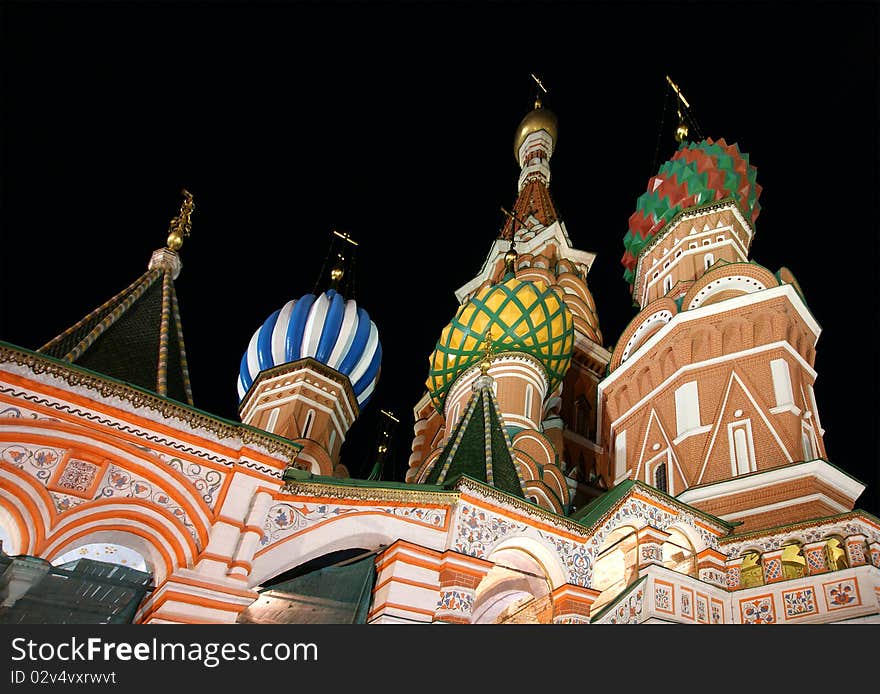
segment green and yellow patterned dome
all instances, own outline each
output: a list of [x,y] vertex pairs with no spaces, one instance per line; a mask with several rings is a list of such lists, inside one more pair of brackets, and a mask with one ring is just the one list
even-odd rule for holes
[[450,386],[460,374],[480,362],[485,354],[485,341],[488,336],[491,341],[493,354],[520,352],[530,355],[543,365],[549,381],[551,391],[561,382],[570,364],[574,341],[573,318],[568,308],[556,292],[541,281],[522,281],[509,276],[502,283],[485,287],[470,300],[461,306],[450,323],[443,331],[435,349],[430,358],[430,374],[426,383],[436,409],[441,410]]

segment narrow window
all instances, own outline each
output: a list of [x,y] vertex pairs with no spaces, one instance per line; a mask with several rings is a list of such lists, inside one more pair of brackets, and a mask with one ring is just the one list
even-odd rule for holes
[[310,409],[307,414],[306,417],[302,432],[302,438],[308,438],[311,432],[315,414],[313,410]]
[[654,475],[654,486],[659,490],[665,493],[667,492],[667,467],[666,463],[661,463],[655,468]]
[[533,397],[533,387],[529,384],[526,385],[524,414],[526,418],[531,418],[532,403]]
[[704,258],[704,266],[707,271],[715,261],[713,254],[706,254]]
[[812,441],[811,433],[806,427],[802,427],[802,444],[805,461],[812,460],[816,457]]
[[328,451],[332,456],[336,437],[336,431],[334,428],[330,433],[328,444]]
[[672,288],[672,283],[673,281],[671,276],[666,276],[664,280],[664,292],[668,293]]
[[750,470],[749,449],[745,427],[740,427],[735,430],[734,435],[734,449],[737,472],[738,475],[747,474]]

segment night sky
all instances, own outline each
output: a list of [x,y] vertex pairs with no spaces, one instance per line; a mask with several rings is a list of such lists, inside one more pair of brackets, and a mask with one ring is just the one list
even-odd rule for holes
[[457,306],[453,292],[477,273],[515,198],[518,169],[512,150],[514,130],[534,99],[533,71],[550,89],[545,102],[559,117],[560,136],[551,164],[553,198],[575,246],[598,254],[588,279],[609,349],[635,314],[619,262],[628,219],[655,168],[675,151],[672,100],[663,117],[667,72],[680,85],[704,134],[739,144],[755,164],[763,191],[751,258],[775,272],[782,264],[793,271],[823,332],[818,345],[816,394],[830,460],[870,485],[856,505],[878,513],[877,382],[877,7],[797,4],[674,5],[405,5],[17,4],[3,4],[2,339],[34,350],[140,276],[164,239],[184,186],[196,196],[192,235],[182,249],[183,270],[177,285],[196,406],[236,420],[238,363],[252,333],[277,307],[314,289],[333,228],[349,232],[359,243],[356,297],[379,327],[384,356],[378,389],[346,442],[342,458],[356,477],[369,474],[381,407],[399,413],[393,476],[402,480],[412,438],[412,408],[424,391],[430,351]]

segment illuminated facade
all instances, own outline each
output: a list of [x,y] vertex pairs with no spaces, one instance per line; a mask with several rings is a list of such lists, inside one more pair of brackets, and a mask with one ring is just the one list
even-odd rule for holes
[[[344,263],[335,268],[330,288],[283,303],[244,344],[238,379],[241,424],[194,409],[174,283],[194,204],[188,195],[164,248],[156,251],[144,276],[36,352],[0,343],[0,521],[4,550],[14,558],[0,565],[0,599],[10,609],[42,575],[78,556],[148,574],[151,589],[132,614],[138,623],[306,621],[341,621],[343,579],[324,574],[366,558],[368,589],[356,621],[490,623],[794,623],[880,620],[880,520],[852,507],[865,486],[826,460],[821,420],[813,390],[815,350],[820,331],[790,270],[771,271],[749,259],[761,189],[747,155],[723,141],[685,142],[651,179],[630,220],[623,261],[638,313],[611,349],[603,347],[596,306],[586,282],[594,254],[575,248],[550,196],[550,162],[558,138],[556,117],[538,103],[516,132],[515,155],[522,171],[509,220],[476,276],[455,292],[460,304],[429,357],[427,391],[414,408],[415,425],[405,482],[353,480],[340,456],[342,442],[382,376],[380,332],[364,308],[344,296]],[[304,592],[306,577],[329,576]]]

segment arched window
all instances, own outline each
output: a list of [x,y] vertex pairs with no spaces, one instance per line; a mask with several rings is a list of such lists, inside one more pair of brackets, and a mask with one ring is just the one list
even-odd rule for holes
[[668,275],[664,279],[663,287],[665,294],[672,290],[672,285],[673,281],[672,277]]
[[106,563],[122,565],[140,571],[149,572],[144,556],[131,548],[113,543],[93,543],[83,545],[67,552],[55,559],[53,565],[60,566],[81,559],[89,559]]
[[531,384],[527,384],[525,393],[524,416],[530,419],[531,417],[533,394],[534,389]]
[[740,588],[746,588],[763,585],[764,584],[763,567],[761,561],[761,555],[756,551],[748,551],[743,554],[743,560],[740,569]]
[[303,438],[308,438],[310,435],[315,416],[314,410],[310,409],[307,413],[301,436]]
[[715,261],[713,254],[709,253],[704,256],[704,266],[707,271]]
[[801,552],[801,546],[796,541],[783,546],[782,562],[783,576],[786,579],[802,578],[805,574],[806,561]]
[[674,571],[692,576],[697,577],[696,553],[690,540],[682,531],[674,528],[669,531],[668,539],[662,546],[663,565]]
[[592,587],[600,592],[590,611],[598,612],[610,602],[638,577],[637,536],[635,528],[628,526],[622,526],[609,533],[595,562]]
[[844,544],[841,538],[835,537],[827,539],[826,546],[826,557],[827,565],[831,571],[847,568],[847,558]]
[[657,465],[654,471],[654,486],[659,490],[665,493],[668,491],[667,476],[667,467],[666,463],[662,463]]

